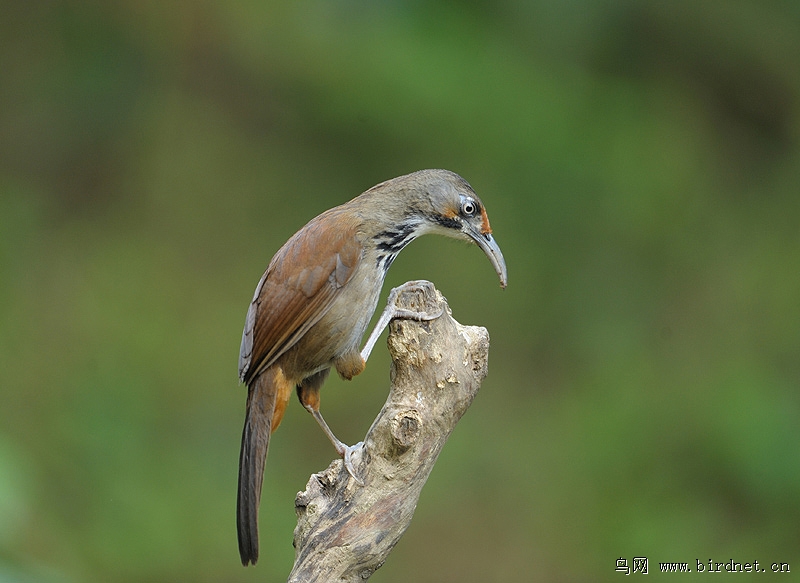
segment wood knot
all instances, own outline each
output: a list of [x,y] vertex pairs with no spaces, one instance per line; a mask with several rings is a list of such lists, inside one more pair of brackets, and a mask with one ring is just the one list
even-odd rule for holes
[[417,440],[421,432],[422,424],[422,420],[418,411],[412,409],[398,413],[391,419],[390,428],[394,447],[398,453],[402,453],[409,449]]

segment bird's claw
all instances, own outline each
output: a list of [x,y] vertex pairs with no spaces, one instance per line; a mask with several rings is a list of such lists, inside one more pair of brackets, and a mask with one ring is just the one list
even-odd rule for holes
[[354,453],[359,453],[363,448],[363,442],[359,442],[351,446],[344,446],[343,459],[344,466],[348,473],[359,486],[364,486],[364,482],[358,477],[354,466],[352,457]]
[[413,280],[405,283],[391,290],[389,296],[387,303],[387,310],[391,310],[391,315],[390,319],[410,319],[418,321],[428,321],[433,320],[441,316],[444,312],[444,309],[440,303],[437,311],[433,313],[419,311],[396,307],[396,300],[401,292],[408,291],[418,290],[422,291],[424,284],[431,285],[429,282],[422,280]]
[[387,305],[376,324],[361,353],[361,357],[365,363],[368,359],[370,354],[378,338],[382,332],[389,324],[392,319],[409,319],[417,321],[428,321],[436,319],[444,314],[444,307],[439,303],[437,311],[432,313],[424,312],[403,308],[396,307],[396,300],[401,291],[421,290],[424,283],[425,284],[433,285],[424,281],[418,280],[407,282],[391,290],[389,296]]
[[437,312],[433,313],[425,312],[421,312],[400,308],[394,308],[391,319],[409,319],[417,321],[431,321],[441,316],[444,312],[444,308],[440,307]]

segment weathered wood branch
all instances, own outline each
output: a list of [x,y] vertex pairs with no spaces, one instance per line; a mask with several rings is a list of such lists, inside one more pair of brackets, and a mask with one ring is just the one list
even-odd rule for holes
[[384,406],[367,433],[363,446],[353,457],[356,472],[364,485],[359,485],[346,471],[341,460],[335,460],[325,471],[311,476],[305,491],[298,493],[295,503],[298,522],[294,535],[296,559],[288,582],[353,582],[366,580],[381,566],[410,523],[421,491],[449,435],[471,403],[487,373],[489,338],[485,328],[462,326],[453,319],[445,299],[430,282],[419,282],[417,289],[401,292],[396,301],[397,307],[433,313],[444,307],[443,315],[431,321],[396,320],[391,323],[388,342],[392,360],[390,393]]

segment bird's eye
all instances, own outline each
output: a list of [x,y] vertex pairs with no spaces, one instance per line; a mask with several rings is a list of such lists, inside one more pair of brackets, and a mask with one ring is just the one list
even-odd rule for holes
[[469,217],[473,216],[477,213],[478,209],[478,205],[475,201],[467,197],[463,197],[462,200],[461,211],[463,215]]

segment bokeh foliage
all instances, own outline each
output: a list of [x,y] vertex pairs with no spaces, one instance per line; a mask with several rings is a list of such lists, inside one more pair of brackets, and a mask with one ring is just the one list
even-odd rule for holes
[[[648,556],[652,578],[658,561],[783,561],[800,571],[800,60],[800,4],[786,0],[399,2],[386,1],[180,2],[72,1],[0,3],[0,581],[259,581],[285,578],[292,561],[293,496],[333,456],[320,431],[294,402],[272,444],[262,503],[262,559],[256,569],[240,568],[234,529],[235,482],[245,392],[236,382],[237,351],[247,302],[273,251],[309,218],[384,179],[428,166],[461,172],[483,198],[509,266],[510,286],[503,293],[479,250],[432,237],[415,242],[395,261],[387,285],[424,277],[437,283],[461,323],[486,325],[492,336],[490,373],[477,400],[452,437],[423,494],[414,523],[374,581],[578,581],[611,579],[617,557]],[[331,378],[323,393],[325,415],[346,442],[361,438],[385,398],[389,363],[380,343],[365,374],[349,384]]]

